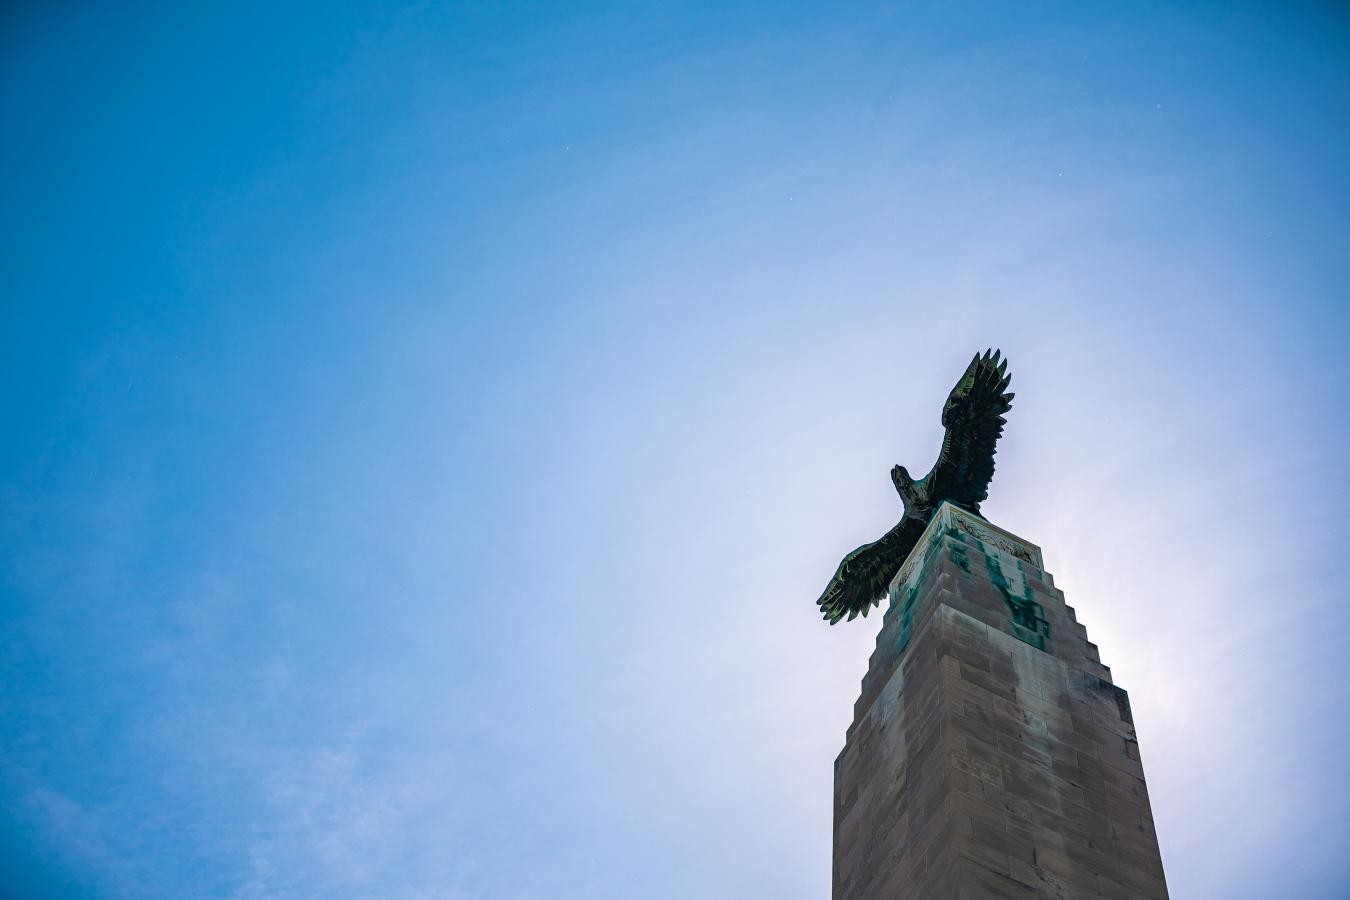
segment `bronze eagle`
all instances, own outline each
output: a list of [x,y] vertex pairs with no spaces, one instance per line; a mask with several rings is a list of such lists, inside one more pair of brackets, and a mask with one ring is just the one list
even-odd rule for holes
[[902,500],[904,512],[900,522],[877,541],[863,546],[845,556],[817,604],[832,626],[847,615],[848,621],[867,613],[886,595],[890,583],[924,531],[935,510],[945,500],[978,515],[980,503],[986,499],[994,470],[994,455],[1014,394],[1005,392],[1011,380],[998,350],[976,354],[944,404],[941,421],[946,430],[941,451],[930,473],[915,482],[903,466],[892,467],[891,479]]

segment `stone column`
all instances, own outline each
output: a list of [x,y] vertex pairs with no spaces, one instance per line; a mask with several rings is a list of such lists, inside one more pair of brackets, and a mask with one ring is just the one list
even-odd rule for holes
[[941,900],[945,898],[1061,898],[1118,900],[1168,897],[1129,701],[1044,568],[1039,548],[955,507],[944,503],[892,583],[889,604],[842,752],[835,763],[833,900]]

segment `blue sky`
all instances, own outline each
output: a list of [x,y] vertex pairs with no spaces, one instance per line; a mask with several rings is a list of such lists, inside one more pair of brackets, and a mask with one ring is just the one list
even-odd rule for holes
[[998,345],[1010,358],[1017,393],[986,515],[1044,548],[1047,563],[1133,702],[1173,896],[1341,898],[1350,884],[1345,559],[1350,387],[1350,17],[1331,4],[834,4],[118,5],[11,4],[0,19],[3,440],[0,444],[0,861],[13,894],[36,897],[360,897],[531,900],[825,898],[829,889],[831,774],[878,622],[825,627],[812,604],[842,555],[896,521],[891,464],[924,472],[938,449],[940,402],[973,351]]

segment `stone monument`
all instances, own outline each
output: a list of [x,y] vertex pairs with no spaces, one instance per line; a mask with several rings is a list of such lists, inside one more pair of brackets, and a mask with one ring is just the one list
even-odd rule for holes
[[[847,556],[819,603],[828,621],[868,613],[878,578],[885,578],[889,603],[842,752],[835,762],[833,900],[926,900],[1004,898],[1078,900],[1139,900],[1168,897],[1128,696],[1120,689],[1042,563],[1040,548],[985,521],[977,512],[992,472],[993,440],[983,442],[987,460],[958,460],[966,471],[988,472],[973,488],[941,470],[959,456],[973,419],[998,420],[984,431],[997,439],[1011,396],[997,356],[975,359],[943,409],[947,435],[935,470],[918,482],[892,474],[905,505],[905,518],[886,537]],[[907,529],[901,542],[886,540]]]

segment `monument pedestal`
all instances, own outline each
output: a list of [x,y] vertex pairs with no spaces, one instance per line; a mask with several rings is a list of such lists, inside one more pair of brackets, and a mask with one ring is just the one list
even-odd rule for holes
[[943,504],[892,583],[889,604],[842,752],[835,763],[833,900],[933,900],[987,898],[1138,900],[1168,896],[1127,693],[1113,684],[1109,670],[1043,567],[1039,548],[949,504]]

